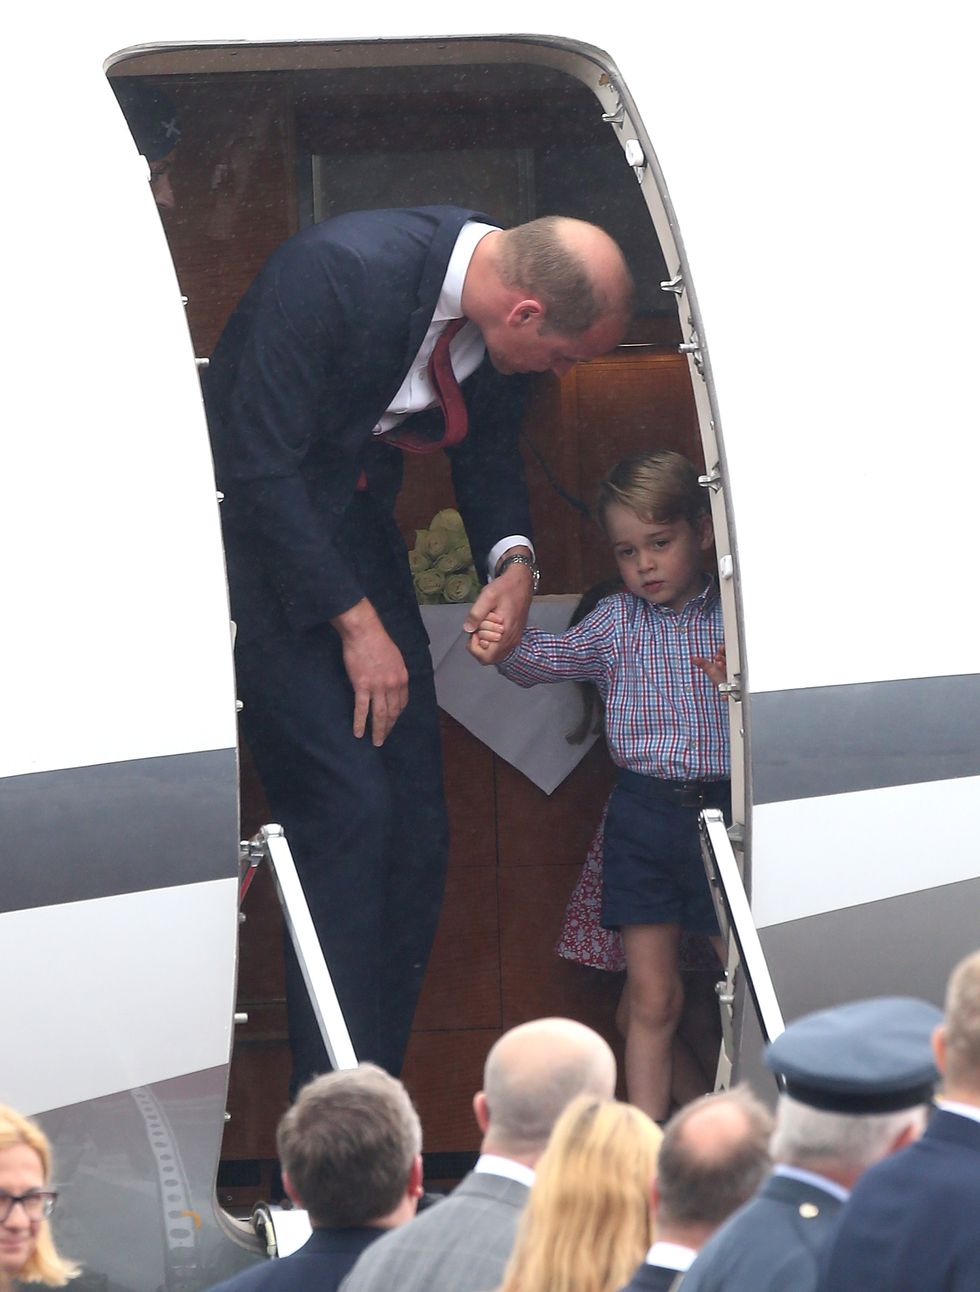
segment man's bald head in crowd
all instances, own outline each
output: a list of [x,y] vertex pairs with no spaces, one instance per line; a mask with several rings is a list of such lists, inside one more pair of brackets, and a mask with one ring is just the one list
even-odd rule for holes
[[606,1099],[614,1096],[617,1064],[609,1045],[596,1033],[582,1024],[563,1018],[546,1018],[525,1023],[503,1034],[490,1050],[485,1064],[483,1089],[474,1098],[474,1112],[484,1135],[483,1150],[533,1163],[544,1149],[555,1121],[572,1098],[584,1092]]
[[667,1124],[660,1150],[654,1197],[658,1238],[698,1248],[722,1222],[755,1194],[770,1169],[769,1144],[774,1122],[767,1108],[744,1086],[720,1093],[706,1095],[686,1105]]

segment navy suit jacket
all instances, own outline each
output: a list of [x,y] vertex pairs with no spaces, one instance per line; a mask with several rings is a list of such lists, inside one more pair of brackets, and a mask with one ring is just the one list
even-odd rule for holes
[[782,1176],[772,1175],[755,1198],[733,1215],[704,1245],[683,1280],[681,1292],[813,1292],[817,1283],[819,1253],[832,1231],[835,1217],[843,1205],[837,1197],[811,1184]]
[[873,1287],[893,1292],[977,1292],[980,1287],[980,1122],[951,1112],[937,1111],[920,1141],[878,1163],[861,1177],[839,1219],[839,1224],[826,1252],[820,1285],[821,1292],[859,1292]]
[[211,1292],[335,1292],[362,1252],[373,1242],[387,1233],[385,1229],[369,1227],[343,1229],[314,1229],[304,1246],[285,1258],[264,1261],[217,1285]]
[[[457,236],[467,220],[488,218],[454,206],[349,213],[314,226],[290,238],[272,254],[227,323],[203,378],[226,544],[233,611],[241,636],[283,628],[296,632],[323,624],[368,594],[336,539],[362,470],[366,468],[373,498],[389,513],[401,479],[401,451],[375,442],[372,431],[403,381],[430,324]],[[527,495],[517,441],[526,383],[521,377],[501,377],[487,360],[463,385],[470,416],[470,433],[450,454],[456,498],[480,572],[494,543],[511,534],[531,534]],[[412,421],[425,431],[425,413]],[[442,436],[437,414],[432,436]]]

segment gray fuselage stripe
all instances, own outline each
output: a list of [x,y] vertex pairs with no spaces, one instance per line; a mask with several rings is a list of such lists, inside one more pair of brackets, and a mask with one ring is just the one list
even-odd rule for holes
[[236,750],[224,749],[58,770],[0,779],[0,821],[2,825],[3,883],[0,887],[0,913],[237,876],[238,802]]
[[759,930],[760,941],[787,1022],[805,1012],[860,997],[910,995],[942,1003],[950,968],[977,947],[977,911],[980,900],[980,877],[806,917]]
[[980,676],[971,674],[868,683],[751,694],[752,802],[762,804],[909,784],[980,776]]

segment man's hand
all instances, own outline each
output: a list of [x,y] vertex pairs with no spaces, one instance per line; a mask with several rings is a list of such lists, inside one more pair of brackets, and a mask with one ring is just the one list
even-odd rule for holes
[[[506,658],[518,643],[525,628],[533,594],[533,578],[530,570],[526,565],[514,564],[506,569],[503,574],[484,587],[469,612],[464,623],[464,630],[471,635],[469,650],[481,663],[490,664]],[[493,641],[476,633],[481,624],[493,615],[500,632],[499,640]]]
[[354,691],[353,733],[358,739],[365,734],[369,711],[371,716],[371,737],[373,745],[381,747],[408,701],[408,674],[401,652],[384,628],[373,607],[366,598],[331,621],[342,639],[344,666]]

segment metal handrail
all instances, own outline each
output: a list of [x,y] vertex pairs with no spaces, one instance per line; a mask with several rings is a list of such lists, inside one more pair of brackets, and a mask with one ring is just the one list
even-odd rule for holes
[[321,1035],[334,1070],[354,1068],[358,1063],[349,1033],[310,913],[291,852],[282,827],[277,824],[267,824],[251,839],[240,844],[241,857],[250,864],[240,886],[241,897],[247,891],[249,878],[264,858],[270,863],[278,897]]
[[735,943],[748,988],[759,1019],[764,1041],[770,1042],[783,1032],[785,1026],[772,980],[751,912],[748,899],[722,813],[716,808],[701,811],[699,822],[703,858],[718,916],[723,932],[726,927]]

